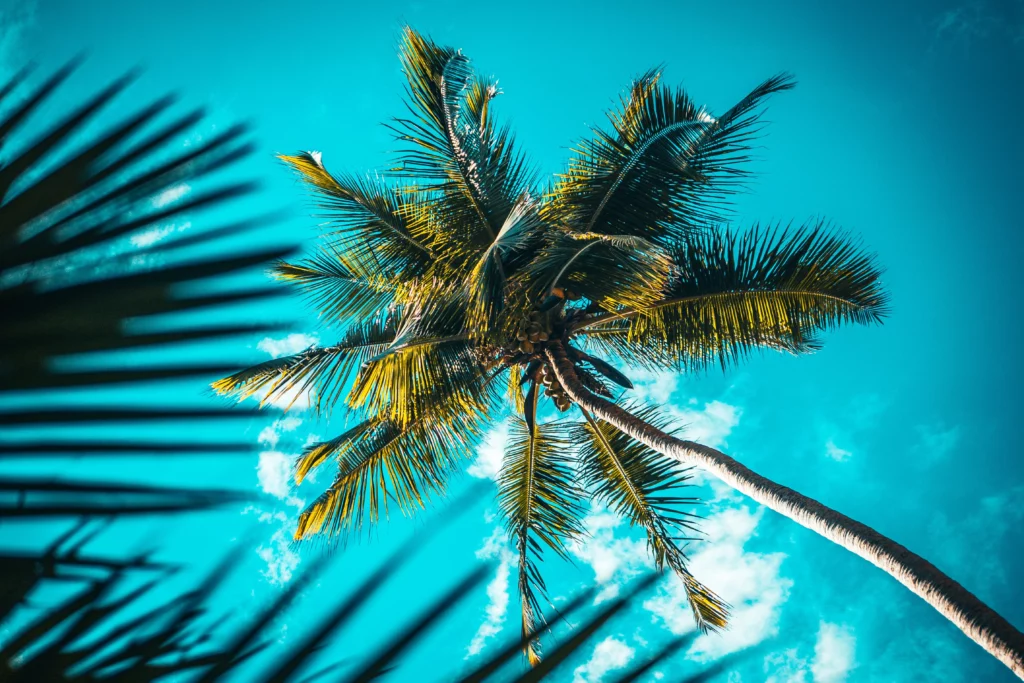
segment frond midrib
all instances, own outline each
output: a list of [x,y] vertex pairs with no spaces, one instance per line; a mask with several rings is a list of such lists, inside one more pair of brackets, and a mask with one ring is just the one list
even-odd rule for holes
[[[860,311],[870,310],[872,306],[864,304],[859,304],[849,299],[836,295],[806,290],[788,289],[765,289],[738,290],[699,295],[663,300],[643,309],[634,308],[610,314],[603,317],[586,320],[572,329],[574,332],[589,329],[596,325],[611,322],[618,319],[628,319],[652,311],[694,301],[718,299],[732,296],[773,295],[804,296],[838,302],[847,305]],[[598,330],[606,333],[610,330]]]

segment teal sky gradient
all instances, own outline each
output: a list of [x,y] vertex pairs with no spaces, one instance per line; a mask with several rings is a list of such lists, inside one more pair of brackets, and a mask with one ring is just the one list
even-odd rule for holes
[[[604,121],[604,112],[637,73],[659,64],[713,114],[724,110],[763,79],[782,70],[794,73],[799,87],[772,99],[748,194],[736,198],[736,226],[827,218],[878,253],[892,297],[892,314],[882,327],[842,329],[827,336],[824,350],[810,357],[762,356],[724,374],[642,381],[641,393],[669,400],[679,421],[760,472],[878,529],[936,563],[1021,628],[1024,622],[1024,471],[1021,455],[1022,223],[1024,1],[813,2],[466,2],[117,2],[39,2],[25,9],[0,10],[2,75],[31,58],[47,73],[85,49],[89,59],[50,107],[55,113],[135,65],[146,71],[119,104],[122,114],[169,91],[182,92],[184,105],[205,104],[211,117],[195,134],[205,136],[240,120],[254,123],[257,151],[241,171],[264,185],[245,213],[286,207],[287,217],[259,232],[267,242],[300,239],[312,247],[316,227],[299,187],[272,154],[319,149],[329,170],[386,169],[395,144],[381,122],[402,112],[397,42],[404,23],[468,54],[479,71],[500,78],[499,116],[514,123],[519,143],[546,174],[561,170],[573,142]],[[706,484],[709,542],[693,547],[702,579],[738,605],[738,635],[704,641],[658,669],[668,681],[682,677],[705,654],[766,640],[723,681],[1012,681],[1013,677],[931,609],[870,565],[776,515]],[[266,558],[287,569],[288,551],[274,536],[297,508],[269,494],[251,511],[227,510],[178,521],[123,523],[116,545],[126,547],[161,540],[165,557],[214,562],[235,543],[251,544],[222,600],[226,610],[274,595]],[[425,546],[363,620],[324,655],[345,656],[400,614],[409,614],[474,564],[497,523],[490,497]],[[663,588],[606,631],[615,641],[572,661],[556,681],[598,681],[601,665],[639,655],[669,635],[671,593]],[[280,625],[282,638],[295,637],[362,574],[422,524],[399,519],[380,528],[375,542],[349,548]],[[596,537],[571,567],[549,558],[551,595],[568,596],[598,577],[609,591],[641,568],[625,527],[609,529],[590,519]],[[490,603],[500,607],[502,552],[494,549],[496,580],[417,650],[389,680],[419,682],[426,666],[458,669]],[[255,459],[215,458],[178,463],[159,472],[111,461],[110,472],[174,483],[260,487]],[[333,437],[344,423],[341,410],[329,424],[300,411],[292,432],[278,426],[277,452],[295,454],[310,434]],[[192,350],[246,362],[269,358],[256,338]],[[514,577],[501,631],[483,643],[485,649],[519,633]],[[295,319],[298,297],[245,311],[266,320]],[[272,417],[228,427],[245,433],[255,442]],[[182,383],[175,398],[196,400],[204,386]],[[295,332],[314,330],[315,318],[303,313]],[[300,552],[299,568],[316,553]],[[306,485],[295,494],[311,501]]]

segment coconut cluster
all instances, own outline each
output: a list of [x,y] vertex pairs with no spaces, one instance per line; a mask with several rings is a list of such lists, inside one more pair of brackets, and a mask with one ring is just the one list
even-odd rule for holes
[[532,311],[527,319],[521,324],[516,337],[519,351],[528,354],[534,353],[538,346],[549,339],[552,330],[549,317],[539,311]]
[[559,411],[566,412],[571,406],[571,401],[559,383],[552,368],[547,364],[543,364],[540,369],[540,376],[541,382],[545,388],[543,393],[552,399]]

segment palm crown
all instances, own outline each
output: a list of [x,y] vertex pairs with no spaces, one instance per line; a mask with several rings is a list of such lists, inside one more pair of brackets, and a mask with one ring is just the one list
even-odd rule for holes
[[[333,175],[315,152],[281,157],[309,185],[327,216],[324,248],[305,261],[278,264],[273,273],[305,291],[326,324],[339,326],[337,343],[263,363],[214,383],[220,393],[268,400],[310,392],[317,408],[326,412],[340,402],[361,419],[339,436],[307,448],[296,462],[296,483],[329,459],[337,463],[336,479],[299,517],[296,540],[321,535],[343,540],[375,523],[394,505],[406,514],[424,505],[471,456],[490,422],[514,414],[499,480],[499,502],[508,533],[518,552],[524,634],[541,621],[544,586],[537,563],[545,549],[565,557],[569,545],[584,534],[581,501],[589,497],[627,517],[645,532],[656,566],[673,570],[685,584],[698,627],[710,630],[725,625],[726,605],[687,571],[684,543],[694,530],[694,516],[680,508],[697,502],[680,494],[688,475],[672,461],[580,407],[578,422],[560,417],[573,406],[549,365],[544,349],[558,345],[586,389],[609,398],[633,385],[611,362],[663,371],[695,370],[736,361],[761,347],[799,353],[816,348],[815,333],[845,322],[873,322],[884,314],[886,299],[873,258],[820,223],[796,229],[752,229],[741,233],[717,227],[727,216],[728,198],[742,180],[750,142],[759,129],[759,107],[768,95],[793,87],[790,77],[773,76],[717,118],[695,105],[684,91],[664,85],[657,70],[640,75],[609,116],[611,126],[576,145],[567,168],[549,187],[538,187],[538,176],[492,113],[497,83],[474,75],[467,57],[407,29],[401,46],[409,114],[389,124],[403,144],[399,164],[383,178]],[[634,415],[665,430],[667,422],[653,407],[629,404]]]

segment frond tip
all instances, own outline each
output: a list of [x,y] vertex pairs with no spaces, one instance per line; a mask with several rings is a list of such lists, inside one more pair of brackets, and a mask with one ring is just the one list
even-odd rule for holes
[[[680,543],[697,532],[696,515],[681,511],[679,507],[699,504],[698,498],[679,496],[678,491],[690,479],[687,470],[680,468],[677,462],[641,444],[608,423],[598,420],[584,410],[586,422],[575,425],[570,433],[570,440],[578,446],[582,481],[595,498],[646,532],[649,547],[658,569],[671,569],[679,578],[685,587],[697,626],[705,632],[725,628],[728,612],[727,605],[693,576],[687,567],[687,558]],[[671,433],[666,420],[656,409],[630,405],[629,410],[640,419],[663,431]]]

